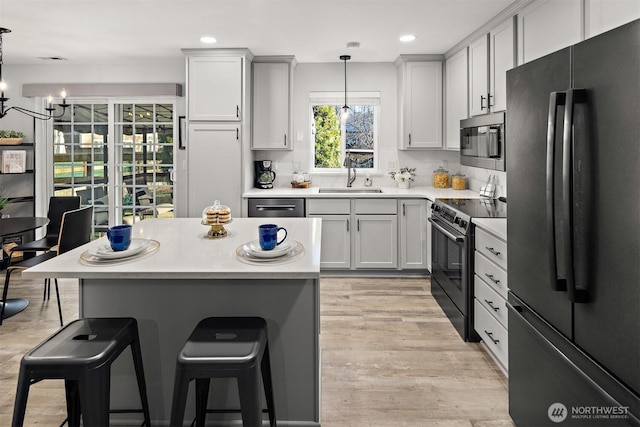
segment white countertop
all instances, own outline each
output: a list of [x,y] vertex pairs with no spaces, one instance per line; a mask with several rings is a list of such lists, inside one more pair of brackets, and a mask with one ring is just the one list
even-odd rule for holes
[[321,220],[317,218],[278,218],[273,221],[288,230],[288,238],[300,242],[305,250],[298,256],[289,260],[248,264],[237,257],[236,249],[244,243],[258,239],[257,226],[266,222],[264,218],[235,218],[232,223],[225,225],[229,236],[219,239],[210,239],[205,236],[210,227],[202,225],[199,218],[174,218],[170,219],[147,219],[134,225],[133,238],[154,239],[160,243],[158,250],[137,259],[106,265],[87,265],[81,262],[80,255],[91,247],[109,243],[105,236],[23,272],[24,277],[33,278],[143,278],[147,279],[162,278],[207,279],[226,278],[230,279],[253,278],[292,278],[319,277],[321,245]]
[[365,189],[372,188],[380,188],[383,193],[319,193],[320,187],[300,188],[295,188],[279,187],[271,189],[252,189],[243,193],[243,198],[291,198],[295,197],[306,198],[383,198],[387,197],[396,198],[425,198],[432,201],[438,198],[480,198],[479,194],[471,190],[454,190],[450,188],[443,189],[427,186],[413,187],[409,189],[400,189],[396,187],[387,187],[376,186],[372,187],[351,187],[355,190],[359,188]]
[[476,224],[476,226],[481,228],[493,234],[503,240],[507,242],[507,222],[506,218],[472,218],[472,223]]

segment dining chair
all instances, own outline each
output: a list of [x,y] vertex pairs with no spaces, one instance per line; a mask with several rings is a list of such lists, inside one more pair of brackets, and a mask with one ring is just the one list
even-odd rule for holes
[[79,196],[54,196],[49,198],[49,204],[47,216],[48,220],[46,235],[42,238],[37,240],[20,244],[11,248],[11,254],[18,252],[31,252],[48,251],[58,244],[59,233],[60,231],[63,213],[80,208],[81,200]]
[[[93,211],[93,207],[88,206],[81,208],[69,211],[63,213],[61,222],[56,251],[49,251],[39,255],[24,260],[8,266],[7,268],[2,297],[2,301],[6,301],[11,274],[15,271],[22,271],[53,258],[58,255],[76,248],[90,241]],[[63,326],[63,322],[57,278],[54,280],[60,321],[60,325]],[[4,314],[5,304],[3,304],[0,314],[0,324],[2,324],[2,317]]]
[[[50,250],[57,245],[59,236],[63,213],[72,210],[80,208],[81,200],[80,196],[51,196],[49,202],[47,217],[49,220],[46,233],[43,238],[33,241],[20,244],[12,247],[10,251],[8,264],[11,265],[13,260],[14,255],[20,252],[45,252]],[[50,282],[46,279],[43,299],[48,299],[50,296]]]

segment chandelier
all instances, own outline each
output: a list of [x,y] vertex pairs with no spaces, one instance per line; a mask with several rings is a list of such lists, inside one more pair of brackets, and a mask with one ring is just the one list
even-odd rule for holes
[[48,113],[42,113],[30,110],[19,106],[7,107],[6,103],[9,99],[5,95],[6,84],[2,76],[2,66],[3,62],[2,45],[2,36],[5,32],[10,34],[11,30],[4,28],[0,28],[0,120],[11,110],[17,111],[39,120],[48,120],[52,118],[58,118],[63,116],[69,104],[66,104],[66,93],[63,89],[61,95],[63,102],[58,106],[62,107],[62,111],[58,116],[53,116],[53,112],[55,109],[52,104],[51,96],[49,96],[47,106],[45,109]]

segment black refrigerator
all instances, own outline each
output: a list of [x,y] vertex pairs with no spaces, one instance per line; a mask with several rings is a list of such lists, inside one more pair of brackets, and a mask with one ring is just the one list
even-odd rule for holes
[[518,426],[588,426],[599,427],[640,425],[640,21],[635,21],[603,34],[513,69],[507,73],[506,155],[509,212],[507,217],[509,295],[508,300],[509,414]]

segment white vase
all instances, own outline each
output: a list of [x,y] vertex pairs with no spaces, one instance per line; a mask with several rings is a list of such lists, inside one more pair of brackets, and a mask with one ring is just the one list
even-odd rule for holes
[[408,181],[398,181],[398,188],[402,189],[406,189],[410,188],[410,181],[406,180]]

